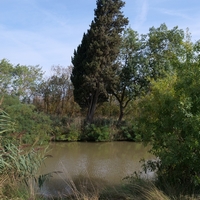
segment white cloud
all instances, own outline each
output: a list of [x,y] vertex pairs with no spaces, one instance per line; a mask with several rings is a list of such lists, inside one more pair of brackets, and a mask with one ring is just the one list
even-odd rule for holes
[[162,9],[159,9],[159,11],[160,13],[175,17],[178,17],[184,19],[191,20],[192,18],[188,15],[184,13],[186,12],[179,10],[175,9],[177,10]]
[[148,0],[141,0],[137,2],[137,17],[135,19],[134,23],[134,27],[137,29],[143,25],[147,18],[148,10]]
[[141,10],[141,14],[139,16],[139,21],[143,23],[145,21],[146,21],[148,10],[148,4],[147,0],[144,0],[142,4]]

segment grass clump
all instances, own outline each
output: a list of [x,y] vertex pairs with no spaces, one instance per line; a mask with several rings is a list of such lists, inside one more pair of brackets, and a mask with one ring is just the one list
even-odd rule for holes
[[37,172],[39,168],[42,164],[45,158],[45,155],[47,148],[41,148],[37,146],[37,140],[31,145],[23,145],[21,137],[16,137],[15,129],[15,125],[12,121],[8,114],[2,110],[0,110],[0,187],[0,199],[5,199],[3,200],[10,199],[34,199],[38,191],[38,184],[45,180],[40,177],[42,176],[37,176]]

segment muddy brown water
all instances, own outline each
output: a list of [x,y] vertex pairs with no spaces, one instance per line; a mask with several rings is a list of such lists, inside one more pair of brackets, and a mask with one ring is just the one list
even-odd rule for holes
[[140,160],[143,159],[147,160],[154,158],[148,151],[150,147],[144,147],[142,143],[126,142],[104,142],[106,143],[72,142],[62,143],[58,143],[52,143],[50,146],[50,151],[48,152],[52,157],[46,159],[45,164],[41,167],[40,174],[45,174],[55,172],[57,171],[59,173],[52,173],[53,177],[48,180],[44,185],[42,189],[42,193],[46,195],[51,193],[53,195],[57,195],[63,192],[71,192],[69,188],[65,185],[69,185],[69,181],[74,181],[85,178],[89,180],[96,180],[99,182],[113,184],[111,185],[119,184],[123,178],[132,174],[136,171],[141,170],[141,165]]

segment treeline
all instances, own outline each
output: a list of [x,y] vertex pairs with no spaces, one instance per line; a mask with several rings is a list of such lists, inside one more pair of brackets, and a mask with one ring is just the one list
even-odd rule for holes
[[[104,70],[95,72],[96,68],[83,73],[89,65],[82,65],[88,61],[78,60],[81,56],[81,44],[72,59],[74,65],[66,68],[59,66],[53,66],[51,70],[51,75],[45,75],[40,66],[24,66],[19,64],[15,66],[5,59],[1,60],[0,65],[0,76],[1,106],[16,122],[18,127],[17,132],[23,134],[26,142],[34,140],[38,134],[42,138],[41,141],[50,139],[71,141],[82,140],[102,141],[109,140],[136,140],[141,139],[133,130],[135,119],[141,111],[138,105],[142,98],[146,97],[151,93],[152,87],[152,82],[162,79],[168,76],[174,76],[178,70],[182,70],[192,64],[198,61],[199,49],[199,43],[192,44],[188,30],[185,32],[177,27],[170,30],[163,24],[157,28],[151,27],[147,35],[140,35],[131,28],[126,28],[123,32],[118,55],[114,63],[115,69],[113,76],[110,76],[102,67],[97,70]],[[93,94],[96,90],[95,84],[98,84],[94,80],[98,80],[99,75],[105,73],[111,77],[103,82],[106,88],[101,88],[104,93],[100,93],[96,102],[94,116],[88,124],[88,114],[93,100]],[[92,76],[93,80],[88,79]],[[85,60],[88,56],[83,57]],[[163,90],[167,89],[163,87]]]
[[52,75],[46,78],[40,66],[32,66],[12,65],[8,60],[4,59],[0,63],[0,74],[1,108],[11,116],[16,123],[16,129],[17,134],[22,135],[25,143],[33,142],[37,137],[42,142],[51,138],[55,139],[54,130],[59,126],[59,122],[65,118],[79,116],[79,107],[73,100],[73,92],[70,80],[70,68],[64,68],[59,66],[55,67],[52,67]]
[[[23,66],[19,64],[15,66],[5,59],[2,59],[0,63],[0,89],[1,109],[5,111],[12,119],[15,124],[15,137],[21,137],[24,143],[33,143],[36,139],[41,144],[51,140],[65,140],[69,141],[86,140],[111,140],[111,135],[108,129],[115,123],[118,112],[117,103],[113,96],[110,96],[110,100],[99,106],[96,113],[97,115],[96,121],[99,127],[94,126],[94,132],[100,132],[95,136],[88,136],[88,138],[82,134],[84,127],[88,127],[84,123],[84,119],[86,114],[86,110],[81,108],[74,100],[73,91],[73,86],[70,79],[72,67],[70,66],[66,68],[59,66],[52,66],[51,73],[48,78],[39,66]],[[102,135],[105,129],[107,130],[107,137],[104,136],[100,137],[99,134]],[[83,133],[90,132],[91,127],[89,127]]]

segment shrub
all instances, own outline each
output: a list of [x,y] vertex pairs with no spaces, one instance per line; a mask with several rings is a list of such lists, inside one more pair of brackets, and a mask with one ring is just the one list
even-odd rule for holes
[[200,156],[200,108],[200,84],[198,80],[200,79],[200,67],[197,65],[192,65],[189,70],[183,69],[176,75],[170,75],[163,79],[156,82],[154,80],[152,83],[151,93],[144,98],[140,103],[140,112],[137,121],[137,132],[141,134],[142,139],[146,142],[150,142],[152,146],[151,151],[160,160],[154,161],[149,161],[148,164],[149,169],[153,171],[157,171],[158,180],[167,182],[171,185],[175,187],[178,185],[186,191],[191,192],[196,188],[200,187],[200,162],[199,158]]
[[81,118],[73,118],[64,116],[60,117],[56,116],[51,116],[52,122],[53,135],[55,136],[55,140],[62,141],[75,141],[79,140],[81,131]]
[[16,125],[15,128],[16,133],[23,133],[23,142],[26,143],[34,143],[36,139],[37,139],[40,144],[46,143],[49,139],[50,138],[50,134],[52,131],[51,125],[51,121],[49,117],[43,113],[38,113],[33,105],[21,103],[17,98],[10,96],[5,96],[4,100],[2,105],[4,109],[12,118]]
[[134,129],[134,125],[125,123],[126,124],[123,124],[119,127],[118,136],[117,135],[118,139],[123,140],[131,141],[135,141],[137,140]]
[[81,138],[82,140],[91,141],[108,141],[110,140],[110,136],[109,129],[107,126],[98,126],[94,124],[89,124],[85,126],[82,135],[81,133]]
[[66,138],[67,141],[78,141],[80,137],[80,131],[81,131],[75,124],[71,124],[67,131]]

